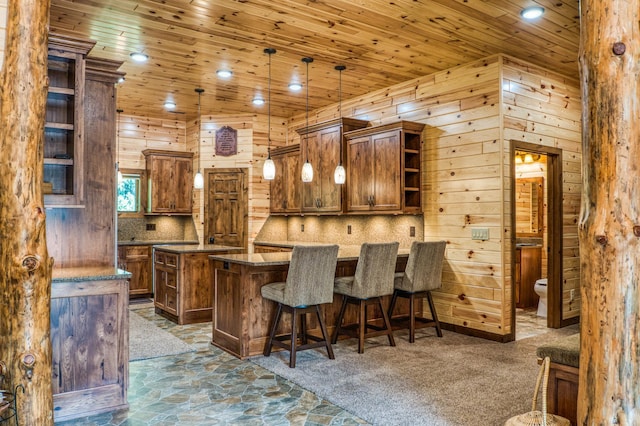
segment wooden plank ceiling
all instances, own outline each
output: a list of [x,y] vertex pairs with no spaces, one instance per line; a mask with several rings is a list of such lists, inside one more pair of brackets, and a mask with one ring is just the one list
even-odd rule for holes
[[[127,114],[164,118],[193,119],[197,114],[197,86],[205,89],[202,98],[202,114],[234,113],[267,113],[267,106],[257,107],[250,101],[257,95],[267,98],[268,56],[262,51],[269,46],[278,50],[272,57],[272,115],[288,117],[305,111],[306,91],[290,92],[287,84],[295,80],[305,84],[306,72],[302,57],[309,56],[315,60],[309,66],[309,106],[311,110],[337,101],[339,74],[335,65],[347,65],[342,74],[342,92],[345,99],[501,52],[548,68],[578,80],[579,0],[203,0],[51,0],[50,31],[91,39],[98,42],[90,55],[122,61],[127,80],[118,87],[118,106]],[[522,8],[534,5],[545,7],[545,15],[534,22],[524,22],[519,15]],[[133,63],[128,54],[135,51],[145,52],[151,58],[144,64]],[[223,81],[216,76],[216,69],[229,68],[235,74]],[[168,113],[162,105],[169,98],[178,105],[173,113]]]

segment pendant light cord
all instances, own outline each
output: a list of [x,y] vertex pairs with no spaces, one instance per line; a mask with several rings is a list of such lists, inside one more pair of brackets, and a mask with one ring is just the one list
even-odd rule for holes
[[[346,69],[346,66],[342,65],[338,65],[334,68],[339,71],[339,112],[340,126],[342,126],[342,121],[341,123],[342,115],[342,71]],[[340,145],[340,160],[339,165],[342,165],[343,157],[342,142]]]
[[313,58],[309,57],[306,57],[301,60],[306,63],[306,131],[305,135],[306,145],[306,163],[308,163],[308,140],[309,118],[309,63],[313,62]]
[[271,58],[272,54],[276,53],[276,49],[272,48],[266,48],[263,52],[269,55],[268,74],[268,159],[271,159],[270,154],[270,145],[271,141],[270,136],[271,108],[271,81],[272,77],[271,70]]
[[200,172],[201,164],[201,154],[200,143],[201,135],[200,137],[201,127],[201,95],[204,91],[204,89],[200,88],[196,88],[195,90],[198,94],[198,130],[197,134],[198,138],[198,170],[196,171]]

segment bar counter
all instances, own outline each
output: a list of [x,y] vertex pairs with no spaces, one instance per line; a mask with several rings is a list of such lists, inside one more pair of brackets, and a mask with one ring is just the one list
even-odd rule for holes
[[[291,256],[290,252],[274,253],[232,254],[209,256],[214,273],[213,280],[214,291],[213,300],[214,304],[212,330],[212,344],[242,359],[262,353],[269,333],[272,316],[275,306],[274,302],[262,299],[260,288],[268,283],[285,281]],[[341,246],[338,255],[338,261],[336,269],[336,277],[354,275],[361,246]],[[333,303],[321,306],[321,311],[329,333],[333,331],[342,300],[340,295],[334,295]],[[403,271],[406,265],[409,249],[399,249],[395,271]],[[290,315],[284,315],[277,333],[283,335],[290,326]],[[349,306],[345,315],[345,323],[354,323],[356,319],[356,310]],[[320,333],[316,318],[309,316],[308,323],[312,333]],[[376,309],[372,309],[368,316],[373,319],[381,318],[381,313]],[[408,303],[398,306],[398,312],[408,312]],[[388,306],[391,296],[384,296],[383,305]]]

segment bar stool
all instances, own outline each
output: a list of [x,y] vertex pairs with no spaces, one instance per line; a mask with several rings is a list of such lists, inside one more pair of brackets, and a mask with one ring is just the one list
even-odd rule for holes
[[[405,271],[395,274],[394,291],[390,305],[388,316],[395,322],[409,319],[409,342],[414,343],[415,339],[416,319],[426,326],[435,326],[438,337],[442,337],[442,332],[430,291],[441,287],[441,277],[446,245],[446,241],[428,242],[420,242],[414,241],[411,247]],[[410,311],[408,316],[393,318],[393,311],[398,297],[404,297],[409,299]],[[432,319],[416,316],[415,307],[415,298],[421,299],[427,297]]]
[[[393,294],[393,282],[399,242],[391,243],[366,243],[362,244],[354,276],[340,277],[336,278],[334,284],[334,292],[342,295],[343,300],[332,339],[332,343],[336,343],[340,332],[358,338],[358,353],[364,353],[364,338],[387,335],[390,346],[395,346],[392,330],[387,313],[383,306],[381,296]],[[358,323],[347,326],[342,325],[347,303],[358,305]],[[383,318],[383,327],[370,323],[367,319],[367,309],[368,305],[378,305]]]
[[[296,352],[317,347],[325,346],[330,360],[335,358],[326,328],[319,308],[320,304],[331,303],[333,299],[333,281],[335,276],[338,248],[337,244],[329,246],[294,246],[286,280],[286,282],[271,283],[261,287],[261,294],[263,298],[277,302],[277,308],[273,314],[271,331],[263,353],[266,357],[270,356],[273,345],[290,351],[289,367],[294,368],[296,361]],[[306,333],[306,314],[314,312],[317,316],[323,338]],[[283,310],[292,314],[290,335],[275,336]],[[299,327],[300,344],[297,343]],[[297,319],[300,315],[300,324],[298,328]],[[289,340],[288,344],[284,343]]]

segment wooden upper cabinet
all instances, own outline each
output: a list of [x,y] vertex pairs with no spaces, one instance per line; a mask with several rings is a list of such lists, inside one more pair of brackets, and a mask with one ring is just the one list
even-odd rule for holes
[[271,155],[276,168],[276,173],[275,177],[270,183],[270,212],[273,214],[285,214],[300,213],[301,207],[301,166],[300,145],[295,145],[273,149]]
[[156,214],[192,214],[192,198],[193,182],[192,153],[184,152],[157,150],[148,149],[143,151],[145,155],[149,189],[148,194],[147,213]]
[[46,106],[44,133],[44,159],[43,190],[45,205],[49,207],[84,207],[84,130],[85,59],[88,53],[94,45],[93,41],[74,39],[59,35],[51,34],[49,38],[48,57],[48,69],[49,85]]
[[314,176],[312,182],[302,184],[302,212],[321,213],[342,213],[342,186],[334,183],[334,172],[339,163],[344,144],[343,133],[349,131],[366,127],[369,122],[361,120],[346,118],[340,118],[316,124],[312,126],[297,129],[301,139],[300,152],[302,165],[308,159],[314,170]]
[[347,171],[346,194],[346,211],[354,213],[421,213],[420,187],[421,189],[420,150],[421,146],[420,137],[424,124],[403,121],[395,123],[367,128],[346,133],[346,165]]

